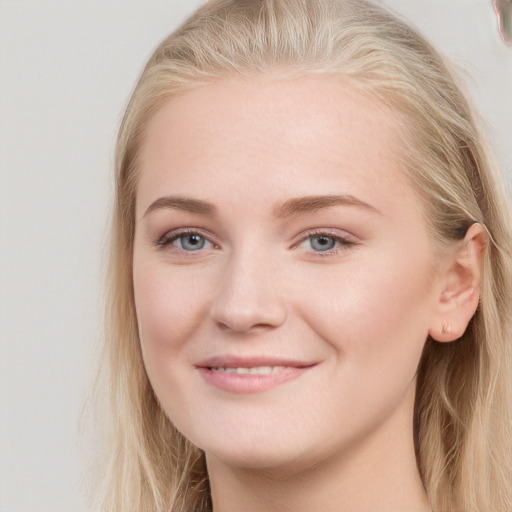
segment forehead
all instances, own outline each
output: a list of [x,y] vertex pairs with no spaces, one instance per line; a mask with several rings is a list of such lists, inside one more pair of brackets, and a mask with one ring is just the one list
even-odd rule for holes
[[[247,194],[249,185],[254,198],[259,193],[277,201],[285,196],[336,193],[353,194],[366,201],[378,199],[379,203],[393,203],[401,195],[411,196],[411,190],[400,167],[400,134],[397,117],[389,108],[358,91],[338,77],[322,75],[290,78],[277,75],[268,75],[249,79],[223,79],[194,89],[169,100],[148,123],[141,153],[140,175],[137,190],[137,213],[159,195],[172,194],[189,195],[200,188],[204,199],[217,201],[234,194]],[[391,194],[382,194],[386,189]]]

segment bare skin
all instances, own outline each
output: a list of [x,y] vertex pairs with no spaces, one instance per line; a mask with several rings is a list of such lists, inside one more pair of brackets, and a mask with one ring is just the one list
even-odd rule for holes
[[[320,464],[301,471],[294,467],[271,470],[266,473],[256,470],[229,467],[213,457],[207,457],[215,511],[236,512],[242,505],[245,512],[309,511],[320,510],[327,512],[431,512],[416,466],[409,414],[403,414],[386,425],[386,432],[381,432],[378,442],[374,439],[351,448],[339,458],[331,461],[328,465]],[[398,450],[394,449],[397,435],[404,436]]]
[[393,113],[330,76],[290,78],[270,74],[254,80],[226,79],[185,93],[164,106],[148,124],[137,191],[137,213],[133,267],[136,307],[146,370],[160,402],[176,427],[206,454],[215,512],[427,512],[429,507],[415,461],[412,424],[416,370],[427,335],[449,342],[463,332],[478,303],[479,226],[471,228],[463,244],[441,254],[430,242],[423,203],[404,176],[396,156],[401,149]]

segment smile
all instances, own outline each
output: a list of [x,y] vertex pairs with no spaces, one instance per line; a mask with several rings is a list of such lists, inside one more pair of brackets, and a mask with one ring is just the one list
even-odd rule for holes
[[209,368],[214,372],[218,372],[235,373],[241,375],[249,375],[247,374],[255,375],[268,375],[274,373],[276,373],[285,368],[284,366],[260,366],[258,367],[225,367]]
[[263,392],[269,390],[301,376],[316,365],[316,363],[308,363],[292,360],[261,358],[245,358],[225,356],[211,358],[196,367],[202,378],[208,385],[226,392],[236,394],[246,394]]

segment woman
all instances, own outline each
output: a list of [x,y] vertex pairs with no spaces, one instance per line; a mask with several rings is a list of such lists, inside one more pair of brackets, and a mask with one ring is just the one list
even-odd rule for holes
[[475,115],[446,63],[424,39],[379,6],[360,0],[215,0],[205,5],[159,46],[147,64],[127,108],[118,139],[106,341],[96,388],[98,395],[109,389],[107,400],[113,419],[95,508],[107,511],[313,511],[511,511],[511,301],[510,209],[499,178],[476,125]]

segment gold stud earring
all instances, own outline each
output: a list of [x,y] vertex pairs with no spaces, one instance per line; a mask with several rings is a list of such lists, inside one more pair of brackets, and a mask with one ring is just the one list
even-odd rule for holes
[[443,335],[447,335],[451,333],[452,329],[451,324],[447,322],[444,322],[442,328],[442,333]]

